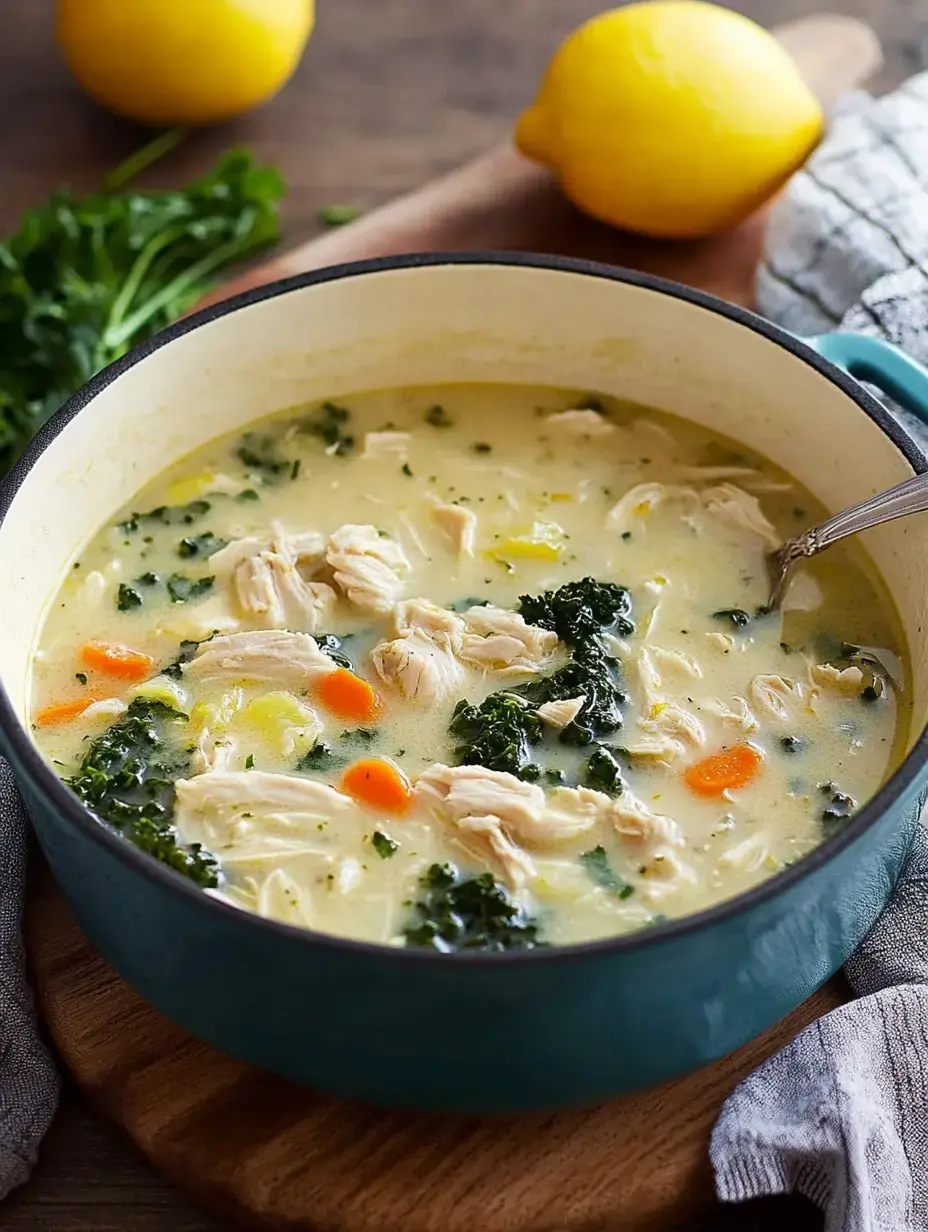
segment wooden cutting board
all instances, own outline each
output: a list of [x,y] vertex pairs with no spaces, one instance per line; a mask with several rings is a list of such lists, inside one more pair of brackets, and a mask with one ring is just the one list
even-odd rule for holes
[[[836,980],[764,1035],[713,1065],[673,1083],[590,1110],[489,1119],[387,1112],[331,1099],[254,1070],[190,1037],[142,1001],[97,955],[79,930],[45,868],[32,878],[24,928],[40,1013],[75,1080],[94,1102],[120,1124],[150,1160],[172,1180],[221,1216],[265,1232],[585,1232],[610,1229],[665,1230],[712,1201],[707,1139],[721,1103],[740,1078],[812,1020],[842,1001],[842,985]],[[580,216],[561,196],[548,175],[502,147],[426,188],[253,271],[216,294],[314,267],[367,257],[423,250],[522,249],[584,256],[650,270],[748,304],[763,234],[763,218],[755,218],[728,236],[694,243],[658,244],[613,232]],[[828,101],[876,71],[880,50],[870,29],[838,15],[806,18],[778,31],[821,98]]]

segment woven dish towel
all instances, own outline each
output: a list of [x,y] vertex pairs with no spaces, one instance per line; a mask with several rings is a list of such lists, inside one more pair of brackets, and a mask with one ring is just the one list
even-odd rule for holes
[[[928,1229],[928,987],[928,864],[928,838],[920,831],[891,905],[846,969],[859,1000],[828,1015],[743,1082],[726,1104],[713,1135],[712,1156],[720,1198],[734,1200],[798,1189],[825,1208],[828,1232],[914,1232]],[[928,363],[928,197],[928,75],[920,75],[881,101],[853,95],[835,116],[830,136],[793,183],[774,215],[769,250],[758,280],[758,302],[762,312],[800,334],[854,328],[893,340]],[[0,1198],[26,1179],[57,1102],[57,1076],[38,1035],[24,975],[20,928],[27,828],[12,776],[0,761]]]
[[[845,970],[858,999],[826,1015],[742,1082],[726,1103],[712,1135],[711,1153],[719,1198],[730,1201],[793,1191],[803,1193],[824,1209],[826,1232],[925,1232],[928,1228],[928,834],[920,827],[892,902]],[[758,274],[757,300],[760,311],[800,335],[850,329],[888,339],[928,365],[928,75],[911,77],[897,92],[877,100],[862,93],[848,97],[833,118],[830,133],[773,211],[765,256]],[[890,407],[927,448],[928,431],[903,411]]]

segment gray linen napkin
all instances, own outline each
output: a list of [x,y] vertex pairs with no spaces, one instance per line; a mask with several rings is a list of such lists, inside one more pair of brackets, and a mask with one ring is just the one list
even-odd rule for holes
[[[718,1196],[726,1202],[785,1192],[802,1192],[824,1209],[826,1232],[924,1232],[928,1227],[928,833],[920,826],[893,901],[844,970],[858,999],[828,1014],[744,1080],[726,1102],[712,1135],[711,1152]],[[797,333],[810,335],[836,330],[854,330],[891,340],[928,365],[928,74],[921,73],[881,100],[860,93],[847,98],[833,117],[828,138],[794,180],[773,213],[765,256],[758,274],[757,299],[761,312]],[[927,447],[928,430],[901,409],[889,407]]]

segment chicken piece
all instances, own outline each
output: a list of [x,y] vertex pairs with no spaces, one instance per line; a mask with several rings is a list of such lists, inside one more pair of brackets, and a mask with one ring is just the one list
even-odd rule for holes
[[565,827],[560,832],[560,838],[574,838],[592,826],[600,824],[610,826],[625,842],[641,845],[662,844],[672,846],[682,846],[684,842],[682,833],[674,820],[652,810],[626,788],[619,796],[613,797],[590,788],[558,788],[551,795],[548,815],[555,814],[561,818],[574,818],[573,829]]
[[[683,863],[675,851],[668,847],[655,849],[641,867],[641,875],[646,878],[655,880],[662,883],[669,888],[670,884],[682,882],[695,883],[696,876],[692,869]],[[653,893],[648,897],[655,897]]]
[[665,765],[669,765],[685,751],[681,742],[669,734],[658,732],[653,732],[625,742],[623,748],[629,755],[637,759],[651,761]]
[[705,634],[705,638],[708,644],[716,651],[722,654],[728,654],[735,648],[736,644],[734,637],[729,634],[713,631]]
[[379,677],[386,685],[397,689],[406,699],[431,704],[439,702],[457,693],[465,676],[465,671],[449,642],[429,635],[422,629],[414,629],[404,635],[392,640],[379,643],[372,651],[372,662]]
[[494,816],[466,816],[456,821],[456,837],[462,848],[479,861],[486,861],[497,866],[507,887],[516,892],[524,888],[525,883],[535,877],[535,866],[530,856],[520,848],[507,836],[499,819]]
[[558,643],[557,633],[527,623],[521,615],[508,609],[488,605],[472,607],[462,614],[466,629],[459,654],[463,660],[478,666],[498,670],[510,668],[532,671],[536,671],[549,665]]
[[768,851],[764,838],[760,835],[752,835],[729,848],[718,857],[717,867],[722,870],[737,869],[743,871],[755,871],[762,867],[768,859]]
[[329,623],[337,599],[332,587],[323,582],[310,580],[300,571],[318,568],[322,562],[324,542],[321,536],[312,531],[290,536],[276,523],[271,535],[266,537],[250,537],[230,543],[212,557],[213,566],[219,575],[230,574],[238,604],[252,623],[260,623],[266,628],[288,628],[305,632],[317,632]]
[[313,637],[305,633],[280,630],[255,630],[220,636],[202,643],[193,659],[184,666],[184,677],[201,681],[226,681],[233,683],[248,681],[277,684],[294,693],[304,693],[319,678],[335,670],[336,663],[321,650]]
[[576,719],[586,701],[586,695],[581,695],[575,698],[547,702],[538,706],[536,713],[541,720],[553,728],[564,728]]
[[762,539],[769,548],[779,547],[781,540],[774,527],[762,512],[758,498],[728,482],[702,491],[700,497],[706,512],[731,526],[748,532]]
[[366,432],[364,439],[364,447],[361,458],[379,458],[392,456],[405,459],[408,455],[411,438],[410,433],[398,431]]
[[600,413],[592,409],[571,409],[549,415],[544,422],[545,428],[570,437],[600,437],[611,434],[616,430],[615,426]]
[[186,842],[198,841],[222,858],[226,852],[241,858],[259,856],[268,852],[295,853],[323,851],[319,827],[360,817],[358,806],[351,798],[325,783],[304,777],[258,771],[237,771],[215,770],[176,783],[175,821]]
[[664,704],[664,689],[666,681],[696,679],[703,677],[701,669],[695,660],[681,652],[653,645],[640,647],[635,664],[637,669],[642,700],[641,711],[648,718],[656,706]]
[[681,706],[672,702],[658,703],[652,717],[639,719],[637,724],[646,735],[665,738],[676,741],[682,753],[687,745],[696,749],[702,748],[706,740],[704,728],[698,719]]
[[260,916],[296,926],[306,926],[312,924],[314,917],[311,898],[305,887],[301,886],[281,868],[275,868],[265,879],[257,891],[255,910]]
[[127,703],[121,699],[115,697],[95,701],[83,711],[82,722],[104,721],[109,724],[124,715],[128,708]]
[[472,511],[459,505],[439,503],[432,508],[431,515],[434,522],[445,532],[455,553],[460,556],[473,556],[478,522],[476,514]]
[[388,612],[399,597],[404,579],[410,573],[410,565],[400,545],[388,536],[382,535],[371,525],[345,524],[330,536],[326,559],[334,574],[335,583],[352,603],[368,611],[382,613]]
[[417,630],[440,641],[443,637],[456,652],[460,649],[460,642],[465,630],[464,620],[454,612],[434,604],[422,597],[399,602],[394,609],[394,621],[397,634],[401,636]]
[[756,731],[758,726],[757,720],[752,713],[745,698],[737,694],[733,699],[735,706],[730,706],[720,699],[710,698],[705,700],[702,704],[703,709],[716,716],[724,723],[735,727],[746,734]]
[[859,667],[852,665],[842,669],[828,663],[812,664],[809,670],[810,677],[813,683],[823,691],[833,695],[848,696],[859,696],[865,684],[864,673]]
[[635,519],[648,515],[661,505],[671,502],[681,503],[687,513],[695,512],[699,506],[699,495],[693,487],[649,482],[636,485],[626,492],[608,513],[606,523],[608,528],[620,532],[624,532],[630,529]]
[[755,710],[767,717],[782,721],[788,721],[793,713],[804,701],[803,685],[774,674],[762,674],[754,677],[749,686],[748,691],[751,704]]

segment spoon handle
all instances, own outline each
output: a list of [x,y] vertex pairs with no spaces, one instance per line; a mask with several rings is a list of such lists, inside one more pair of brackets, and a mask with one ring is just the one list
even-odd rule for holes
[[841,511],[819,524],[802,537],[812,539],[810,554],[816,553],[848,536],[906,515],[928,510],[928,472],[914,477]]

